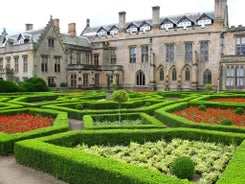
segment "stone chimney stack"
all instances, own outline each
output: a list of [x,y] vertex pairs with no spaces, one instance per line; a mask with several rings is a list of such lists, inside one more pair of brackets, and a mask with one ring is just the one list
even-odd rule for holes
[[86,27],[90,27],[90,19],[86,19]]
[[225,17],[226,17],[227,5],[227,0],[215,0],[215,20],[218,21],[224,21]]
[[76,24],[75,23],[72,23],[68,24],[68,34],[73,37],[77,36],[76,35]]
[[124,32],[126,28],[126,12],[122,11],[124,12],[119,12],[119,32]]
[[33,24],[25,24],[25,31],[28,31],[33,30]]
[[53,22],[55,27],[58,32],[60,32],[59,19],[54,19]]
[[153,28],[158,28],[160,25],[160,7],[159,6],[156,6],[152,7],[152,20]]

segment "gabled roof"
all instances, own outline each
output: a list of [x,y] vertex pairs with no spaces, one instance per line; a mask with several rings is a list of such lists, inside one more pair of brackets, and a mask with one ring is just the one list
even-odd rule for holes
[[108,30],[103,26],[101,26],[98,30],[97,32],[103,31],[108,32]]
[[180,18],[177,22],[177,24],[181,23],[183,20],[187,20],[191,22],[193,25],[195,22],[195,21],[191,19],[192,18],[186,16],[185,14],[184,16]]
[[214,20],[214,18],[209,15],[208,15],[205,13],[201,14],[196,20],[197,22],[203,18],[206,17],[209,19]]
[[165,22],[171,23],[175,25],[176,23],[170,18],[167,17],[165,18],[161,21],[160,25],[167,23]]
[[[184,14],[169,16],[161,17],[160,20],[160,25],[161,25],[166,21],[168,20],[169,21],[175,25],[176,25],[184,18],[188,19],[192,24],[197,25],[199,18],[205,15],[213,20],[214,18],[214,12],[208,12],[202,13],[204,12],[199,12],[197,13],[192,13]],[[81,34],[82,35],[88,37],[94,37],[100,28],[103,27],[110,31],[112,28],[117,27],[118,29],[119,25],[118,23],[115,24],[103,25],[91,27],[89,26],[85,27],[85,28]],[[146,23],[146,22],[150,25],[152,25],[152,19],[145,19],[141,20],[137,20],[129,22],[128,23],[127,21],[125,26],[127,30],[132,24],[135,27],[140,28],[138,27],[142,26],[142,23]]]
[[145,20],[144,21],[143,20],[139,26],[140,27],[144,26],[146,24],[151,27],[152,27],[152,25],[149,21]]

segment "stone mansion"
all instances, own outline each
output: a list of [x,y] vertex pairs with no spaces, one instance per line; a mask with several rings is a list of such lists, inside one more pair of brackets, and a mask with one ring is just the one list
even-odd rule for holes
[[88,18],[86,22],[86,26],[79,36],[76,32],[76,23],[68,24],[68,33],[60,33],[59,19],[51,19],[43,29],[33,30],[33,24],[26,24],[26,30],[16,35],[8,35],[5,28],[0,36],[0,76],[3,80],[24,81],[31,77],[42,77],[50,86],[55,83],[58,88],[63,83],[67,83],[69,88],[76,89],[95,89],[106,88],[112,83],[116,83],[118,87],[126,89],[155,90],[193,90],[204,89],[206,84],[212,84],[215,90],[245,90],[245,27],[239,27],[229,26],[227,0],[214,0],[214,11],[184,14],[173,16],[160,17],[160,6],[152,6],[152,18],[133,21],[126,21],[126,12],[119,12],[118,23],[92,27]]

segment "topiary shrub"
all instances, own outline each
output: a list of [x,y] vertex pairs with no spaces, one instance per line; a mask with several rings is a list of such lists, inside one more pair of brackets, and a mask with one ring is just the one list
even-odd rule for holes
[[84,109],[84,105],[82,104],[78,104],[74,107],[79,110],[83,110]]
[[66,82],[62,82],[60,85],[60,87],[67,87],[67,83]]
[[19,92],[20,90],[20,89],[16,84],[11,81],[8,81],[0,80],[0,87],[1,85],[0,90],[1,93],[15,92]]
[[198,109],[202,111],[206,111],[206,109],[207,109],[205,105],[200,105],[199,104]]
[[177,177],[181,179],[191,179],[193,176],[195,172],[195,168],[194,163],[189,157],[185,156],[180,156],[182,157],[179,157],[172,163],[171,168],[171,172]]
[[244,114],[244,109],[241,107],[239,107],[235,109],[235,113],[238,114]]
[[30,78],[20,86],[24,89],[26,90],[24,91],[33,92],[44,92],[49,90],[49,89],[45,81],[41,78],[32,77]]
[[232,125],[233,124],[231,120],[229,119],[224,119],[219,123],[222,125]]

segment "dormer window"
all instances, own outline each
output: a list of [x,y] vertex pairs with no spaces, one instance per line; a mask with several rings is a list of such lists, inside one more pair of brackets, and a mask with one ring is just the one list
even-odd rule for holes
[[107,34],[107,32],[105,31],[100,31],[99,33],[98,31],[98,36],[106,36]]
[[193,23],[190,19],[185,16],[179,20],[177,24],[178,27],[183,27],[185,30],[188,26],[189,27],[193,25]]
[[50,47],[54,47],[54,38],[48,38],[48,46]]
[[151,29],[151,24],[147,21],[143,21],[139,27],[141,32],[144,32],[152,30]]
[[205,27],[205,25],[211,25],[213,21],[213,19],[207,15],[205,14],[204,14],[200,16],[201,17],[197,19],[197,24],[201,26],[201,27]]
[[138,27],[133,23],[131,23],[127,28],[127,33],[134,33],[138,32]]
[[165,19],[162,23],[160,27],[162,29],[166,29],[164,30],[168,31],[168,29],[174,28],[175,24],[171,21],[169,19]]
[[109,31],[110,35],[117,35],[119,31],[119,28],[115,25],[113,25]]

